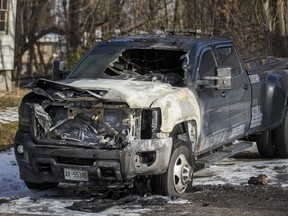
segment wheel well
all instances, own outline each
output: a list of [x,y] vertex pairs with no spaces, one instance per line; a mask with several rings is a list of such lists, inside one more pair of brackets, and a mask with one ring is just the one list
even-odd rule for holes
[[171,135],[173,138],[177,138],[178,135],[186,133],[186,127],[184,122],[180,123],[175,126],[174,127],[171,133]]
[[261,97],[262,113],[263,111],[262,124],[263,128],[269,130],[274,128],[282,121],[283,117],[283,110],[287,104],[286,90],[286,86],[283,86],[284,81],[281,78],[281,73],[271,73],[266,76],[262,86],[261,84],[261,92],[263,92],[262,96]]
[[197,141],[197,125],[195,120],[190,120],[192,121],[188,121],[177,124],[173,129],[171,133],[171,135],[173,138],[174,139],[184,141],[190,149],[194,152]]

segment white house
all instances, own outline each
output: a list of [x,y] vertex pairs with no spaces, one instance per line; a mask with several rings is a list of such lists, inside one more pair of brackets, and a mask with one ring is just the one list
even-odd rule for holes
[[14,68],[14,58],[15,36],[16,14],[17,0],[0,0],[0,91],[12,91],[12,72]]

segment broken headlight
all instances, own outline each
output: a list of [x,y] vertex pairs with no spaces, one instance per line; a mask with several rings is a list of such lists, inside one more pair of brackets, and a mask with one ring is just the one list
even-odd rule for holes
[[20,104],[18,110],[19,118],[18,127],[19,125],[19,130],[23,132],[30,132],[31,130],[31,125],[32,121],[31,116],[32,109],[31,106],[30,101],[35,100],[34,96],[36,96],[32,93],[28,93],[30,94],[25,95],[22,100]]
[[159,132],[161,123],[161,113],[160,108],[157,108],[153,109],[143,109],[141,115],[141,139],[149,139],[154,138],[156,137],[156,133]]
[[30,132],[31,120],[31,107],[26,103],[21,103],[18,109],[19,117],[19,121],[18,126],[19,124],[19,130],[23,132]]

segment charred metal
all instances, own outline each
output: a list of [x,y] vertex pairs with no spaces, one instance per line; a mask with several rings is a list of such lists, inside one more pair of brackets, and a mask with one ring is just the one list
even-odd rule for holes
[[97,98],[90,92],[84,91],[82,97],[79,92],[71,91],[62,92],[49,89],[45,90],[37,88],[36,94],[45,95],[46,99],[38,103],[27,101],[30,106],[32,113],[32,128],[35,138],[41,141],[49,140],[55,142],[59,141],[64,141],[68,143],[72,142],[77,145],[99,148],[117,148],[122,149],[130,140],[141,139],[150,139],[155,138],[160,129],[161,119],[161,113],[159,109],[131,109],[127,104],[121,103],[115,103],[103,101],[99,98]]

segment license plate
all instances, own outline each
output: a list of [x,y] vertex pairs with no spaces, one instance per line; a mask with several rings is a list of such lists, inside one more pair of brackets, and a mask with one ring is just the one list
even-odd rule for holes
[[86,171],[78,170],[74,169],[64,168],[64,177],[66,180],[81,181],[89,181],[88,172]]

